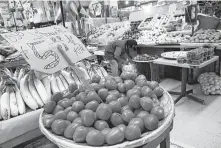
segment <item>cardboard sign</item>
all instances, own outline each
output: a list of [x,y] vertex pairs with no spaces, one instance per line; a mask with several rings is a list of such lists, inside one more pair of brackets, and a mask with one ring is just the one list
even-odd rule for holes
[[67,29],[62,26],[52,26],[48,27],[23,31],[8,33],[2,35],[5,39],[19,51],[21,52],[25,59],[31,66],[32,69],[45,73],[54,73],[68,66],[69,65],[63,56],[57,49],[61,48],[73,64],[81,60],[90,56],[91,55],[80,40],[75,36],[69,32]]

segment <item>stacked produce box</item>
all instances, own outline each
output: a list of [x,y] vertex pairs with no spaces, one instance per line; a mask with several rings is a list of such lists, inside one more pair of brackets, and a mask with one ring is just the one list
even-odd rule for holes
[[214,48],[212,47],[201,47],[194,49],[187,52],[187,56],[185,57],[178,57],[177,61],[179,62],[177,63],[186,63],[196,65],[198,65],[202,63],[207,60],[211,59],[214,55]]

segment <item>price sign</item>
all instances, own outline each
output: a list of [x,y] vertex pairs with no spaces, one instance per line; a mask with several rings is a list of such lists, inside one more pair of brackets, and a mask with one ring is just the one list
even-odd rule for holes
[[19,51],[21,52],[25,59],[31,66],[32,69],[45,73],[54,73],[68,66],[69,65],[66,60],[63,56],[59,51],[59,49],[63,51],[71,61],[73,64],[81,60],[90,56],[91,55],[80,40],[75,36],[69,32],[67,29],[62,26],[51,26],[49,27],[41,28],[37,29],[22,31],[3,34],[2,35],[5,39]]

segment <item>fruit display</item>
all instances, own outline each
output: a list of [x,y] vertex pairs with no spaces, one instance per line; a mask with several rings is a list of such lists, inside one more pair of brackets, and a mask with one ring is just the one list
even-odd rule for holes
[[136,58],[135,56],[133,60],[138,61],[151,61],[156,59],[159,57],[157,55],[153,55],[143,54],[141,55],[137,55]]
[[141,35],[140,31],[138,30],[134,30],[136,31],[127,30],[129,31],[126,31],[123,35],[122,39],[132,39],[137,40]]
[[159,85],[158,82],[152,81],[147,81],[144,75],[137,75],[130,73],[125,73],[118,77],[114,77],[108,76],[102,79],[99,75],[94,75],[91,80],[90,86],[86,89],[77,89],[71,92],[67,95],[63,95],[62,93],[56,93],[51,97],[51,101],[44,106],[44,111],[41,118],[40,118],[45,130],[46,130],[52,134],[57,136],[63,140],[67,139],[67,143],[73,140],[76,144],[93,146],[114,145],[122,143],[126,141],[131,141],[136,140],[142,137],[142,134],[156,130],[160,126],[161,126],[166,116],[165,110],[161,105],[161,101],[164,91]]
[[105,24],[98,28],[96,28],[96,31],[94,35],[93,33],[89,36],[89,40],[91,43],[102,44],[104,45],[108,44],[108,43],[118,39],[122,37],[125,31],[129,30],[130,26],[128,22],[122,22],[118,23],[120,22],[116,23]]
[[163,29],[162,30],[158,30],[152,31],[145,30],[141,31],[141,35],[140,36],[137,40],[138,44],[148,44],[146,45],[151,44],[177,44],[183,42],[185,40],[189,40],[191,36],[179,33],[167,32]]
[[19,115],[26,113],[27,110],[35,110],[42,107],[49,102],[52,95],[56,93],[60,92],[64,93],[71,89],[77,88],[82,85],[84,81],[89,81],[95,74],[103,78],[107,76],[107,72],[103,68],[96,65],[93,65],[86,61],[82,61],[78,63],[77,62],[78,70],[62,70],[58,73],[41,78],[39,78],[37,74],[33,71],[26,68],[27,67],[17,68],[14,73],[7,69],[3,70],[7,77],[1,77],[1,91],[4,89],[3,93],[0,96],[0,119],[6,120]]
[[195,32],[193,36],[188,39],[183,41],[183,42],[188,43],[220,43],[221,41],[221,34],[220,32],[213,29],[211,29],[205,30],[201,29],[199,30],[196,32]]
[[186,53],[184,56],[182,55],[177,58],[178,63],[186,63],[196,65],[198,65],[202,63],[207,60],[211,59],[214,55],[214,49],[213,47],[203,46],[205,47],[200,47],[189,51],[187,52]]
[[211,95],[209,94],[216,95],[221,95],[221,77],[212,72],[209,72],[201,74],[198,78],[198,82],[199,82],[202,88],[203,93],[206,95]]
[[189,39],[190,37],[189,35],[185,35],[180,33],[173,33],[165,32],[165,33],[160,35],[156,40],[156,44],[176,44],[180,43],[185,40]]
[[140,44],[147,44],[145,45],[151,44],[155,44],[155,42],[157,39],[161,34],[161,33],[157,31],[153,31],[143,30],[139,33],[141,33],[140,37],[137,39],[137,43]]

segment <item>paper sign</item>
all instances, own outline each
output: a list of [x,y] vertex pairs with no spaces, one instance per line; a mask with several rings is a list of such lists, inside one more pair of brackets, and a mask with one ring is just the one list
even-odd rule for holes
[[2,35],[5,39],[19,51],[21,52],[25,59],[31,66],[32,69],[45,73],[54,73],[68,66],[69,65],[66,60],[58,50],[60,48],[65,53],[72,63],[75,63],[81,60],[90,56],[91,55],[80,40],[75,36],[69,32],[67,29],[62,26],[51,26],[49,27],[29,30],[9,33],[3,34]]

